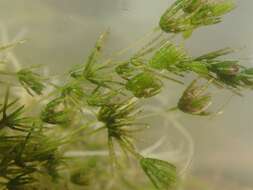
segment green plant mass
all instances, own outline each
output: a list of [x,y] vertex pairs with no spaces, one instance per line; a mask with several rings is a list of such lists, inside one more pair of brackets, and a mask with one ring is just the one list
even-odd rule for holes
[[[145,115],[145,104],[149,104],[147,99],[154,99],[167,88],[172,91],[168,84],[174,83],[185,88],[172,109],[167,105],[163,105],[163,114],[170,114],[176,112],[202,118],[216,113],[210,110],[213,100],[212,89],[221,90],[227,90],[237,95],[242,95],[246,89],[253,89],[253,68],[248,68],[240,64],[239,60],[228,59],[225,56],[234,52],[233,48],[224,48],[196,56],[190,55],[184,47],[175,42],[173,37],[182,34],[185,40],[191,36],[197,28],[220,23],[224,15],[236,7],[231,0],[176,0],[162,15],[151,37],[146,37],[144,44],[130,55],[120,58],[110,57],[106,60],[101,59],[105,45],[105,40],[109,33],[105,32],[100,35],[90,54],[83,63],[77,65],[61,76],[58,83],[50,77],[41,76],[39,68],[29,67],[19,69],[11,68],[5,60],[1,61],[0,76],[1,93],[0,112],[0,189],[15,190],[73,190],[77,189],[98,190],[164,190],[180,188],[185,171],[177,162],[148,156],[143,149],[138,146],[138,141],[142,141],[140,135],[150,128],[160,130],[155,126],[142,119]],[[1,53],[5,53],[24,42],[20,41],[8,44],[3,44],[0,48]],[[189,75],[192,81],[186,82],[186,76],[189,81]],[[160,115],[155,111],[152,115]],[[32,106],[30,100],[35,102]]]

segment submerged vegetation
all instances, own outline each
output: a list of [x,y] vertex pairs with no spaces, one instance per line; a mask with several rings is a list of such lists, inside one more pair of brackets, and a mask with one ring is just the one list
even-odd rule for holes
[[[171,37],[182,33],[185,39],[190,37],[196,28],[221,22],[223,15],[231,11],[235,6],[231,0],[177,0],[162,16],[159,23],[160,29],[154,31],[154,39],[148,39],[146,44],[127,59],[119,60],[112,57],[104,61],[100,58],[108,32],[104,32],[99,38],[90,54],[85,62],[76,66],[63,76],[61,82],[57,83],[49,77],[44,77],[33,67],[16,70],[4,61],[0,71],[2,103],[0,103],[0,188],[10,190],[61,189],[89,189],[93,190],[108,189],[122,190],[126,189],[147,190],[156,189],[160,190],[175,189],[180,185],[182,173],[176,163],[144,156],[136,144],[136,133],[143,131],[149,127],[154,127],[140,119],[146,111],[142,109],[142,100],[154,97],[167,87],[166,81],[170,81],[182,86],[186,86],[175,108],[164,110],[164,113],[177,110],[190,115],[205,116],[212,115],[210,108],[212,101],[212,94],[208,92],[210,85],[219,90],[226,89],[237,95],[242,95],[244,90],[253,88],[253,68],[248,68],[240,64],[238,60],[225,59],[224,56],[233,52],[232,48],[225,48],[194,57],[188,54],[183,47],[173,42]],[[77,150],[85,152],[91,148],[108,149],[108,156],[100,157],[93,152],[90,157],[73,157],[69,152]],[[36,101],[36,106],[24,103],[21,97],[16,93],[17,89],[25,94]],[[21,43],[16,42],[12,44],[5,44],[0,49],[2,55]],[[187,85],[184,81],[185,77],[189,74],[197,78]],[[131,165],[138,174],[130,175]],[[146,178],[135,179],[137,176],[147,174]],[[117,183],[109,182],[113,178]],[[150,178],[150,182],[145,180]]]

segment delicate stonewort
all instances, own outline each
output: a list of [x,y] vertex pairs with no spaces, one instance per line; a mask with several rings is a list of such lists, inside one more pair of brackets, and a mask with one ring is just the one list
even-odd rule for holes
[[[113,178],[109,174],[109,167],[114,165],[128,167],[124,158],[130,156],[139,162],[140,166],[158,190],[176,189],[180,177],[175,166],[168,162],[152,158],[146,158],[142,156],[135,144],[136,133],[145,129],[149,125],[143,121],[139,115],[142,110],[137,107],[143,103],[148,103],[142,98],[150,98],[158,94],[165,86],[164,80],[170,80],[181,84],[186,74],[208,82],[203,85],[197,85],[197,79],[192,82],[183,93],[177,104],[177,108],[183,112],[194,115],[210,115],[208,109],[211,103],[211,94],[206,93],[208,86],[214,85],[231,90],[241,93],[244,88],[253,88],[253,69],[241,65],[238,61],[224,59],[220,58],[234,51],[229,48],[220,49],[194,58],[172,40],[176,33],[183,33],[185,38],[190,36],[195,28],[220,22],[223,15],[233,9],[234,5],[231,0],[177,0],[162,16],[159,23],[162,30],[157,29],[149,37],[153,35],[140,49],[129,56],[120,57],[125,50],[117,53],[105,60],[101,58],[103,44],[108,32],[103,33],[98,39],[94,47],[85,62],[72,69],[67,75],[59,76],[59,83],[49,79],[45,80],[38,74],[33,72],[31,68],[26,68],[16,72],[10,71],[8,66],[1,67],[0,76],[0,84],[2,88],[6,86],[24,88],[30,95],[45,95],[32,100],[38,100],[35,106],[28,107],[28,113],[25,112],[24,106],[20,105],[18,99],[9,100],[18,95],[9,96],[8,89],[0,108],[1,117],[0,124],[0,189],[67,189],[83,188],[95,190],[101,190],[109,186],[110,189],[153,189],[149,183],[142,184],[142,180],[132,180],[127,179],[128,172],[119,167],[119,174]],[[73,158],[68,150],[76,150],[84,155],[98,152],[89,150],[108,148],[110,160],[105,156],[97,162],[93,160],[78,158]],[[17,44],[8,44],[0,48],[1,52],[14,46]],[[66,159],[61,155],[71,156],[71,159]],[[6,60],[0,60],[0,64],[6,64]],[[11,82],[5,79],[13,76]],[[42,106],[42,113],[36,113]],[[50,92],[48,86],[55,88]],[[17,79],[22,86],[16,84]],[[93,163],[101,163],[98,167]],[[25,91],[20,98],[25,97]],[[44,101],[49,102],[44,106]],[[77,164],[76,160],[82,160]],[[113,179],[113,183],[108,182]],[[132,183],[141,183],[137,185]]]

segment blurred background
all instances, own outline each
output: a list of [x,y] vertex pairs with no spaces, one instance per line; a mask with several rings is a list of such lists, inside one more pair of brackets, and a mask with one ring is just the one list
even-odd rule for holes
[[[110,36],[107,42],[105,54],[109,55],[113,52],[127,46],[149,32],[157,25],[161,14],[174,0],[46,0],[0,0],[0,39],[2,44],[21,38],[27,39],[27,43],[14,49],[20,63],[26,65],[43,64],[48,66],[51,74],[55,75],[67,70],[72,65],[82,63],[92,47],[99,34],[109,28]],[[182,114],[178,118],[183,125],[191,134],[195,144],[195,150],[193,166],[190,172],[191,176],[186,189],[230,190],[234,189],[247,190],[253,189],[253,116],[253,92],[247,92],[244,97],[233,97],[231,102],[225,107],[223,115],[211,119],[195,117]],[[239,49],[236,56],[240,58],[245,65],[253,66],[253,10],[253,0],[248,0],[237,1],[237,9],[225,17],[223,23],[213,26],[205,27],[197,30],[185,44],[188,52],[194,55],[229,46]],[[164,93],[164,98],[171,104],[175,103],[182,89],[173,86]],[[230,97],[230,93],[223,93],[220,102],[225,101]]]

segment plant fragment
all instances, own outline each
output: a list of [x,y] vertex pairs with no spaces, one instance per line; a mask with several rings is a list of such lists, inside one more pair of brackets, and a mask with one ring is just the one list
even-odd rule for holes
[[34,94],[41,95],[43,90],[45,89],[45,85],[43,84],[43,80],[40,75],[34,72],[29,69],[21,69],[21,70],[17,72],[17,76],[20,83],[26,90],[29,94],[33,96]]
[[143,158],[140,160],[140,164],[142,168],[146,174],[158,190],[166,190],[175,187],[176,184],[178,180],[176,168],[174,165],[162,160],[155,159],[151,158]]
[[126,84],[126,89],[132,91],[132,93],[136,96],[134,97],[143,98],[141,97],[146,98],[151,97],[157,94],[161,91],[162,85],[162,84],[161,80],[154,76],[150,73],[146,72],[142,72],[144,73],[141,73],[128,80],[128,81]]
[[71,120],[70,119],[70,115],[71,111],[67,108],[64,105],[64,99],[60,97],[55,99],[54,99],[48,103],[42,111],[41,113],[41,117],[42,121],[43,121],[50,124],[65,125],[66,125],[70,124]]

